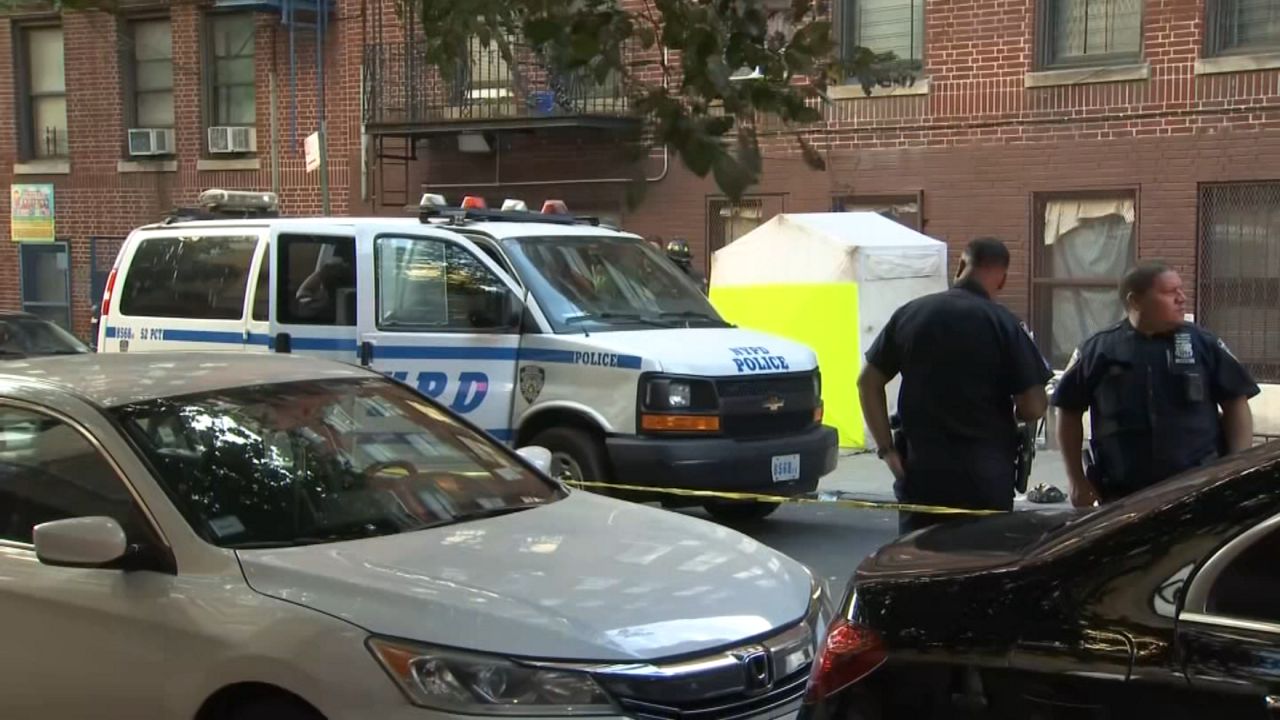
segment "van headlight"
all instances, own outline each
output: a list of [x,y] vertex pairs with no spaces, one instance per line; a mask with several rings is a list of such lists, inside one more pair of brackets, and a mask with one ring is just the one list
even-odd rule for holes
[[415,705],[448,712],[482,715],[597,715],[617,712],[609,698],[590,675],[584,672],[529,666],[503,657],[435,648],[425,645],[381,638],[369,638],[368,645],[374,656]]
[[652,376],[644,381],[642,396],[643,409],[654,411],[692,411],[703,412],[716,410],[719,403],[714,385],[710,381],[691,378]]

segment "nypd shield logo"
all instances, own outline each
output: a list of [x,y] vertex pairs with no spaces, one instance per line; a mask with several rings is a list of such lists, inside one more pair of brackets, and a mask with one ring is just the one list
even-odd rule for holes
[[542,367],[534,366],[525,366],[520,371],[519,382],[521,395],[526,402],[532,404],[540,394],[545,382],[545,372]]

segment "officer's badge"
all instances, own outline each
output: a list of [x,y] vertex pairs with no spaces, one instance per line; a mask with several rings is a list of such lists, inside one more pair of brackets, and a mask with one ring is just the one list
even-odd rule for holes
[[1191,334],[1186,332],[1179,332],[1175,336],[1174,360],[1176,364],[1194,364],[1195,362]]
[[521,394],[526,402],[532,404],[540,394],[545,382],[545,372],[542,367],[534,366],[526,366],[521,369],[519,381]]

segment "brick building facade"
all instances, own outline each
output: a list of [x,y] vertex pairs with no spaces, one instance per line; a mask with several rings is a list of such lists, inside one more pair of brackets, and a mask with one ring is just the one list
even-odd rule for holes
[[[339,0],[331,21],[324,56],[332,213],[401,214],[423,191],[523,198],[532,206],[548,198],[564,199],[575,212],[605,215],[648,237],[687,237],[704,269],[713,250],[779,212],[877,208],[957,248],[979,233],[1003,237],[1014,250],[1013,276],[1001,299],[1030,321],[1046,351],[1060,367],[1077,339],[1119,316],[1113,288],[1120,272],[1137,258],[1165,258],[1181,270],[1196,301],[1197,318],[1222,335],[1265,381],[1280,379],[1280,0],[834,0],[831,5],[843,38],[921,61],[917,83],[864,96],[855,85],[836,87],[823,124],[808,135],[828,159],[825,172],[806,168],[789,136],[766,136],[766,176],[739,206],[729,206],[709,180],[700,180],[659,150],[637,165],[622,152],[638,130],[618,89],[551,81],[532,58],[512,68],[481,47],[465,77],[446,83],[425,70],[413,19],[398,17],[391,0]],[[125,133],[137,110],[138,61],[127,22],[95,13],[68,14],[59,21],[64,41],[67,152],[34,153],[31,117],[32,87],[26,35],[54,17],[18,13],[0,24],[0,97],[15,98],[15,113],[0,113],[0,181],[55,186],[58,237],[69,249],[70,316],[78,330],[86,328],[92,285],[89,253],[114,255],[109,241],[209,187],[278,189],[287,214],[320,211],[319,174],[305,172],[301,142],[317,125],[314,30],[295,30],[296,93],[291,84],[288,33],[280,11],[261,1],[253,35],[256,153],[210,154],[206,129],[214,122],[218,40],[210,35],[211,18],[232,9],[185,1],[140,8],[125,18],[166,17],[171,21],[175,154],[146,162],[125,153]],[[0,283],[0,306],[40,308],[58,267],[30,245],[2,244],[0,270],[29,281]],[[626,209],[626,180],[639,172],[649,178],[647,198],[636,210]],[[0,231],[9,234],[8,209],[0,214]],[[278,152],[272,153],[272,96]],[[210,0],[242,8],[243,0]]]

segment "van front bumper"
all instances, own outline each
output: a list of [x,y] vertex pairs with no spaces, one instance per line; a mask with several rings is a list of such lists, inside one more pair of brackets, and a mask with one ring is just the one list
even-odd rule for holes
[[[801,433],[781,437],[753,439],[632,436],[615,436],[607,439],[606,444],[615,483],[636,486],[716,491],[735,491],[774,495],[791,496],[816,491],[820,478],[835,470],[838,454],[836,429],[824,426],[818,426]],[[800,471],[798,480],[775,482],[773,476],[773,458],[799,454]]]

